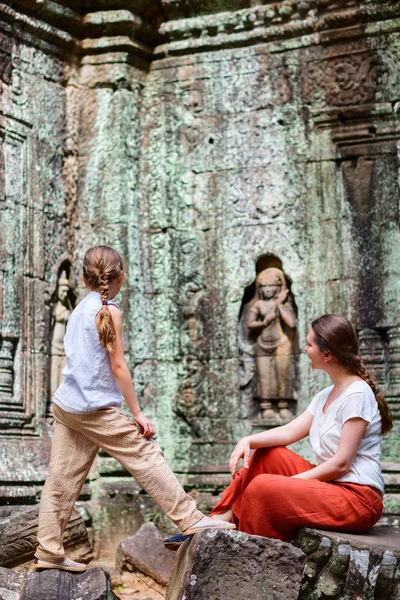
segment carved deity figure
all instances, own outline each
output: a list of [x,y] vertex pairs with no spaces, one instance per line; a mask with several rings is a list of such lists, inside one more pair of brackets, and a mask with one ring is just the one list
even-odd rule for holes
[[256,349],[257,396],[261,402],[263,420],[274,420],[277,416],[274,406],[276,406],[283,421],[288,421],[292,416],[288,406],[288,400],[292,395],[291,391],[293,378],[293,351],[291,337],[296,325],[294,310],[288,298],[288,291],[284,274],[279,268],[271,267],[260,272],[256,279],[256,291],[258,298],[249,311],[248,328],[257,336]]
[[66,325],[73,308],[68,297],[69,289],[69,283],[66,272],[64,270],[59,277],[57,291],[57,301],[53,308],[52,315],[51,359],[50,374],[50,397],[52,398],[55,391],[63,379],[62,371],[66,363],[63,341],[66,330]]

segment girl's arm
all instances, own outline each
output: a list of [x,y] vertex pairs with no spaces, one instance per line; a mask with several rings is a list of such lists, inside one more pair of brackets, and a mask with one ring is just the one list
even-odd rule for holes
[[325,462],[308,471],[295,475],[296,478],[309,479],[317,479],[321,481],[332,481],[348,472],[353,462],[361,441],[364,435],[367,422],[359,417],[347,420],[344,424],[342,430],[342,434],[339,446],[335,455]]
[[123,348],[122,335],[122,318],[119,309],[113,305],[108,306],[113,321],[116,333],[115,351],[109,354],[110,358],[112,372],[116,380],[121,393],[133,415],[135,420],[141,429],[144,437],[149,438],[155,436],[155,430],[151,422],[141,411],[130,373],[126,362]]
[[232,477],[234,477],[238,461],[243,457],[244,467],[247,468],[251,449],[262,448],[276,446],[286,446],[302,439],[308,435],[313,419],[313,415],[306,409],[302,414],[288,424],[279,427],[242,438],[237,444],[230,458],[229,466]]

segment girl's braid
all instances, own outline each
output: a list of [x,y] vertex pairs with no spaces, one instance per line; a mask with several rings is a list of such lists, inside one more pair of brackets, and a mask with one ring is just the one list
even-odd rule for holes
[[107,274],[103,272],[103,273],[99,275],[98,280],[100,294],[101,300],[103,305],[107,305],[108,301],[109,293],[109,278]]

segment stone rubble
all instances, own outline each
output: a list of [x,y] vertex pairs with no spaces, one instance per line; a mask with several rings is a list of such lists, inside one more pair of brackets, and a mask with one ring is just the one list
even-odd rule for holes
[[9,569],[0,568],[0,600],[119,600],[112,590],[110,578],[101,568],[95,567],[84,573],[71,573],[54,569],[39,571],[30,570],[27,574],[23,575]]
[[[0,566],[12,568],[29,562],[33,559],[37,544],[37,533],[39,505],[24,508],[3,519],[0,519]],[[78,510],[74,509],[64,535],[64,544],[68,554],[71,558],[87,563],[92,559],[92,548],[86,527],[81,515]]]
[[305,554],[290,544],[283,542],[258,536],[251,536],[242,532],[226,530],[202,531],[183,545],[178,552],[167,595],[167,600],[236,600],[240,599],[263,600],[298,600],[302,572],[306,559]]
[[173,567],[175,556],[171,551],[165,549],[163,542],[163,538],[157,528],[153,523],[145,523],[135,535],[122,541],[118,548],[117,553],[116,565],[118,570],[137,570],[149,576],[162,585],[167,585]]

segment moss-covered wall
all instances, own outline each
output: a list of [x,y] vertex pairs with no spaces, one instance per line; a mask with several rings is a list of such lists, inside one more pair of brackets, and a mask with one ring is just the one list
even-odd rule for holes
[[[132,330],[132,355],[137,379],[145,381],[149,408],[158,424],[167,452],[175,467],[182,470],[225,462],[234,439],[250,430],[255,408],[250,394],[239,388],[238,320],[244,291],[254,280],[256,260],[270,253],[280,258],[290,279],[298,311],[299,345],[302,350],[310,321],[323,312],[337,312],[348,316],[361,332],[364,357],[397,410],[398,378],[397,348],[398,298],[399,206],[396,100],[400,92],[395,60],[398,36],[387,33],[393,25],[381,24],[354,28],[324,36],[315,34],[234,49],[221,47],[212,51],[194,52],[186,40],[186,52],[152,62],[146,83],[141,114],[143,138],[139,172],[141,234],[145,272],[132,299],[134,322],[143,323],[143,339],[155,341],[145,348],[136,342],[140,332]],[[324,379],[310,371],[306,356],[300,357],[299,410],[304,408]],[[385,443],[385,456],[391,460],[398,456],[398,428]],[[215,28],[227,16],[213,17]]]
[[[60,266],[67,260],[71,265],[71,284],[81,296],[80,270],[84,249],[97,242],[117,246],[127,258],[129,279],[120,301],[124,312],[126,349],[142,404],[157,426],[159,439],[172,466],[180,473],[193,473],[187,484],[212,485],[207,477],[222,470],[235,440],[252,429],[258,408],[250,385],[240,385],[242,373],[239,320],[246,291],[254,283],[257,260],[276,256],[288,278],[298,314],[298,348],[302,350],[310,321],[323,312],[339,312],[349,317],[359,330],[363,356],[389,399],[396,418],[395,431],[383,442],[388,494],[398,492],[400,366],[399,278],[399,83],[400,10],[396,3],[348,0],[280,1],[257,5],[249,1],[212,2],[182,1],[115,2],[18,0],[0,7],[1,134],[2,138],[0,184],[5,196],[1,203],[2,344],[0,358],[0,419],[2,423],[3,498],[36,502],[48,457],[47,423],[50,314]],[[302,410],[325,379],[310,370],[306,357],[300,353],[297,366],[297,410]],[[116,475],[115,464],[101,456],[95,474]]]

